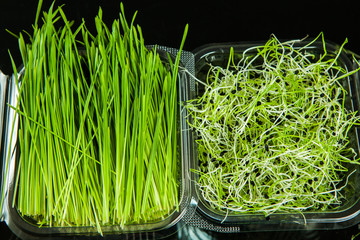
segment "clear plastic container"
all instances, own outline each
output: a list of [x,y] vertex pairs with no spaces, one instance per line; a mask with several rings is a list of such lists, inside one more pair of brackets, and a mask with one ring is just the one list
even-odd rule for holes
[[[288,213],[273,213],[266,217],[264,214],[240,213],[221,211],[212,207],[204,198],[201,193],[197,184],[199,178],[199,174],[194,174],[193,185],[195,198],[197,199],[197,221],[189,221],[192,225],[209,230],[224,232],[264,231],[310,229],[339,229],[349,227],[360,222],[360,183],[359,185],[360,170],[359,165],[352,165],[348,168],[350,172],[356,169],[356,172],[349,177],[349,182],[346,188],[346,196],[347,201],[342,203],[340,207],[335,210],[310,210],[299,213],[292,212]],[[195,64],[195,75],[198,80],[206,82],[206,78],[209,68],[209,63],[214,66],[227,67],[230,50],[232,47],[235,54],[240,54],[250,47],[261,46],[266,42],[241,42],[239,43],[222,43],[205,45],[194,50]],[[358,111],[360,104],[359,74],[357,73],[345,78],[343,85],[348,92],[347,107],[351,110]],[[337,61],[350,72],[358,67],[350,52],[344,50],[339,57]],[[192,133],[191,145],[193,152],[193,159],[196,170],[200,168],[200,163],[198,157],[196,140],[196,133]],[[358,129],[356,128],[349,134],[350,144],[359,154],[359,146]],[[195,82],[195,87],[190,95],[192,99],[203,94],[204,88],[202,84]],[[324,44],[320,41],[311,45],[308,49],[317,54],[321,54]],[[328,53],[336,54],[339,46],[327,41],[326,46]],[[311,41],[300,41],[293,46],[300,48],[304,46]]]
[[[300,213],[275,213],[266,218],[263,214],[227,214],[213,208],[205,201],[200,192],[197,184],[199,176],[190,169],[198,169],[199,165],[195,135],[190,129],[187,116],[188,112],[181,104],[203,93],[204,89],[193,76],[201,80],[206,76],[209,61],[212,65],[226,66],[231,46],[235,53],[240,53],[250,47],[262,45],[266,42],[246,42],[244,43],[225,43],[204,45],[191,52],[183,51],[181,60],[183,64],[180,68],[178,86],[178,94],[180,106],[178,123],[179,175],[179,211],[175,211],[161,221],[145,224],[127,225],[123,228],[116,226],[107,226],[102,228],[104,235],[115,237],[142,237],[161,238],[174,234],[180,225],[185,224],[198,228],[225,233],[260,231],[300,230],[304,229],[311,230],[340,229],[349,227],[360,222],[360,168],[355,166],[349,170],[358,169],[349,179],[347,200],[340,208],[330,211],[312,211]],[[3,191],[5,195],[3,208],[1,214],[2,218],[16,235],[23,239],[58,238],[80,236],[88,236],[96,238],[100,235],[94,227],[40,227],[21,217],[16,208],[12,208],[12,202],[16,169],[16,143],[11,140],[12,123],[16,116],[14,111],[7,104],[16,105],[18,91],[13,77],[1,76],[0,81],[0,90],[4,100],[0,107],[4,106],[3,115],[0,120],[4,121],[2,133],[1,156],[3,160],[2,181],[5,187]],[[345,79],[344,86],[350,91],[349,108],[353,110],[359,110],[360,102],[359,74],[357,73]],[[352,58],[352,54],[344,50],[337,60],[350,71],[358,67]],[[358,129],[351,133],[352,146],[359,151]],[[340,46],[327,42],[327,51],[335,53]],[[157,48],[176,55],[177,49],[158,46]],[[322,42],[314,43],[311,48],[315,51],[322,49]],[[14,125],[14,137],[16,137],[17,125]],[[298,46],[302,46],[309,42],[301,41]],[[8,173],[5,177],[5,169]]]
[[[7,85],[8,77],[0,71],[0,133],[2,133],[3,125],[4,113],[5,101]],[[3,134],[0,134],[0,147],[2,143]]]
[[[3,162],[2,167],[2,183],[4,183],[4,199],[3,208],[1,213],[2,219],[17,236],[23,239],[58,238],[77,236],[83,236],[96,238],[100,235],[96,227],[78,227],[74,226],[68,227],[50,227],[44,226],[40,227],[36,224],[32,223],[32,219],[23,217],[17,211],[16,206],[12,207],[16,174],[18,149],[15,141],[10,141],[17,138],[18,126],[17,116],[12,108],[6,104],[16,106],[18,94],[18,89],[15,83],[15,76],[9,77],[4,76],[1,80],[0,90],[4,86],[8,85],[6,92],[6,101],[4,115],[4,123],[2,153]],[[188,138],[187,123],[179,106],[178,111],[177,127],[178,145],[178,171],[179,175],[178,184],[179,210],[174,209],[168,216],[164,216],[163,220],[156,221],[142,224],[129,224],[122,227],[118,225],[106,226],[101,227],[102,233],[107,236],[120,236],[125,237],[129,236],[133,237],[150,236],[158,238],[174,234],[176,230],[176,225],[185,213],[190,200],[190,184],[188,175],[189,171],[187,148]],[[182,90],[187,81],[186,76],[183,71],[179,71],[178,76],[178,96],[179,102],[186,100],[186,92]],[[168,54],[162,50],[157,50],[162,60],[167,63]],[[21,77],[24,71],[21,68],[18,74],[21,83]],[[14,118],[16,124],[13,126]],[[13,132],[11,137],[12,128]]]

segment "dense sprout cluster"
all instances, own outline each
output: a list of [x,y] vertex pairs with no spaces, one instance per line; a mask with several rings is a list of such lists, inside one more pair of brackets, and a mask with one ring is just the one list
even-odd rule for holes
[[[73,31],[61,7],[54,9],[53,4],[43,17],[43,24],[34,26],[34,31],[29,43],[20,35],[19,44],[24,66],[20,79],[16,79],[19,95],[16,106],[10,106],[18,114],[19,122],[18,140],[17,149],[18,156],[14,198],[13,203],[20,215],[41,226],[82,226],[96,228],[100,234],[103,226],[119,226],[154,223],[166,218],[179,208],[179,160],[177,135],[178,107],[177,83],[180,55],[187,31],[186,26],[178,56],[173,60],[167,55],[162,58],[156,48],[150,50],[145,45],[140,26],[134,25],[134,17],[130,25],[125,18],[122,3],[119,19],[115,20],[109,29],[103,21],[101,8],[95,20],[96,35],[92,35],[87,29],[84,23]],[[15,150],[9,149],[9,156]]]
[[338,54],[332,55],[326,52],[325,45],[322,53],[310,49],[312,42],[301,48],[295,46],[296,41],[280,42],[273,36],[265,45],[251,48],[237,56],[231,50],[227,66],[218,66],[210,64],[210,69],[204,82],[205,89],[202,95],[186,103],[189,113],[189,122],[195,133],[200,167],[196,171],[199,175],[198,185],[203,198],[215,209],[233,212],[261,212],[267,215],[274,212],[283,211],[323,210],[339,206],[343,200],[342,190],[347,184],[349,176],[355,172],[347,169],[347,164],[359,164],[354,149],[349,146],[348,135],[352,126],[359,123],[359,118],[355,112],[349,110],[347,99],[348,93],[343,86],[346,82],[348,76],[356,71],[349,72],[337,62],[343,46],[339,49]]

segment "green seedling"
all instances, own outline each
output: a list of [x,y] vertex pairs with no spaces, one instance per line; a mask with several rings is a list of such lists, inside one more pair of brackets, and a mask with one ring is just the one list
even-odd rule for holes
[[[178,70],[180,54],[187,32],[186,26],[179,53],[174,61],[161,59],[156,48],[146,49],[140,26],[134,25],[135,13],[129,25],[125,18],[122,3],[120,18],[114,21],[110,29],[103,22],[101,8],[95,20],[97,34],[93,35],[88,31],[84,22],[77,28],[68,20],[61,7],[55,9],[53,5],[42,17],[42,24],[36,23],[28,44],[21,33],[19,37],[19,44],[23,62],[24,72],[17,83],[19,93],[18,106],[11,106],[19,115],[18,158],[13,205],[21,215],[42,227],[75,226],[94,226],[101,234],[103,226],[153,223],[164,219],[179,208],[180,161],[177,146],[178,97],[177,92]],[[39,10],[36,19],[40,19]]]
[[[315,40],[302,47],[295,46],[298,41],[281,42],[274,36],[264,45],[250,48],[237,55],[231,48],[227,66],[211,65],[205,80],[201,81],[205,91],[198,97],[187,102],[185,106],[189,112],[188,120],[195,136],[198,153],[199,167],[194,170],[198,175],[197,185],[202,196],[213,209],[229,213],[262,213],[266,215],[277,212],[327,211],[342,205],[345,201],[344,190],[347,186],[351,175],[355,174],[355,168],[350,166],[359,164],[356,152],[350,142],[349,136],[355,125],[359,125],[359,115],[349,107],[349,93],[345,88],[349,76],[360,69],[348,72],[338,59],[342,52],[344,44],[339,48],[336,54],[327,53],[325,41],[321,33]],[[314,51],[313,44],[317,41],[323,41],[323,47],[321,55]]]

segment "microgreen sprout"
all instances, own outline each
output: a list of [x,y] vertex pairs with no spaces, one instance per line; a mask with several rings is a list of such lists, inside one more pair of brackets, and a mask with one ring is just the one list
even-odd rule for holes
[[[17,106],[11,106],[19,115],[18,157],[17,174],[13,204],[21,215],[29,217],[40,226],[93,226],[102,234],[102,226],[137,224],[150,223],[164,219],[179,208],[179,159],[177,135],[178,105],[177,83],[180,54],[174,60],[161,58],[156,48],[146,49],[140,26],[134,26],[134,17],[130,25],[126,22],[122,3],[120,19],[114,21],[110,30],[103,21],[101,8],[95,20],[97,34],[93,35],[88,31],[84,23],[74,30],[61,7],[54,9],[53,5],[43,16],[43,25],[35,24],[33,36],[27,44],[20,33],[19,41],[24,67]],[[179,53],[183,47],[187,30],[186,26]]]
[[[188,121],[195,134],[198,153],[199,168],[194,170],[198,175],[198,186],[202,196],[212,208],[226,212],[239,213],[262,213],[266,216],[275,212],[295,212],[327,210],[341,206],[346,199],[342,190],[347,186],[349,178],[356,170],[349,171],[350,164],[358,164],[357,153],[349,143],[348,134],[354,125],[359,125],[359,116],[347,105],[345,99],[349,94],[345,87],[347,78],[359,69],[349,72],[338,60],[345,42],[335,55],[327,52],[323,36],[321,33],[316,39],[303,47],[295,46],[299,41],[281,42],[273,35],[266,44],[250,48],[241,53],[235,53],[231,48],[227,66],[208,63],[209,70],[202,82],[205,87],[202,94],[185,103],[189,112]],[[316,41],[323,41],[323,48],[321,53],[316,52],[312,46]]]

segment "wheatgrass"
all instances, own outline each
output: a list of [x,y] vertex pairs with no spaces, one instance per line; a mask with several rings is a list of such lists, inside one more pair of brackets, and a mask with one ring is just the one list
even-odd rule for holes
[[[19,46],[23,62],[24,72],[17,82],[19,97],[17,106],[10,106],[19,114],[18,153],[18,161],[13,205],[22,216],[29,218],[40,226],[87,226],[96,227],[98,232],[102,234],[102,226],[137,224],[144,224],[162,220],[179,208],[180,159],[177,140],[178,102],[177,87],[179,60],[187,31],[186,25],[179,53],[174,61],[161,59],[156,49],[146,49],[140,26],[134,25],[135,13],[129,26],[125,17],[122,3],[120,18],[114,21],[110,29],[103,22],[101,8],[95,20],[96,34],[91,34],[86,27],[84,21],[77,29],[67,18],[61,7],[55,9],[53,4],[43,15],[41,24],[36,20],[28,44],[22,34],[19,35]],[[36,19],[40,19],[41,0]]]

